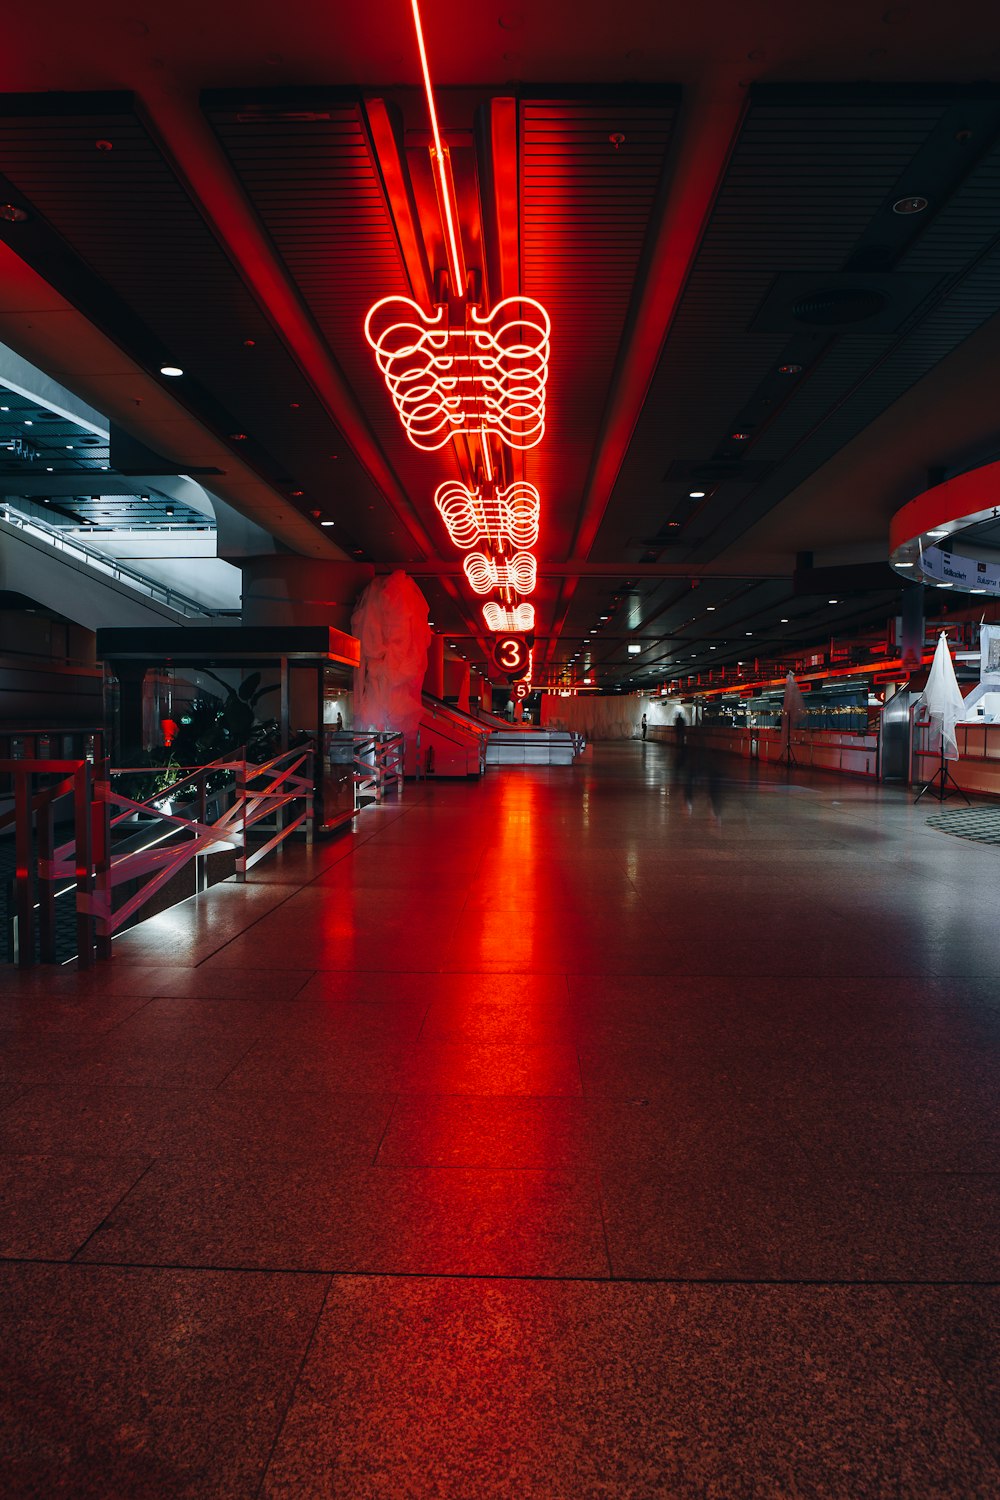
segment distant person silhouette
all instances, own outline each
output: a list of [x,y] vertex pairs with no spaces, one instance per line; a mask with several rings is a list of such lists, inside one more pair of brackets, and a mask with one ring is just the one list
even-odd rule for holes
[[685,771],[684,782],[686,807],[689,813],[693,812],[694,792],[699,785],[704,785],[708,795],[711,811],[717,822],[721,820],[721,800],[719,771],[717,757],[705,741],[700,728],[692,728],[686,737],[684,767]]
[[641,721],[641,737],[645,742],[647,735],[647,714],[643,713]]

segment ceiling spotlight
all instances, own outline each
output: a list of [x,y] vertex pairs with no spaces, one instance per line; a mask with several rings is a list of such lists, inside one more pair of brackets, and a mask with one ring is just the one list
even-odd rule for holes
[[29,426],[33,425],[33,421],[30,419],[25,419],[25,420],[23,425]]
[[780,619],[780,623],[789,623],[789,621],[788,617],[781,617]]
[[834,598],[828,599],[828,604],[835,605],[839,603],[838,599]]
[[628,643],[627,650],[628,654],[633,655],[641,653],[642,647],[640,643]]
[[611,617],[607,615],[603,615],[599,617],[601,622],[607,622]]
[[182,368],[178,366],[166,364],[160,367],[160,374],[166,377],[175,378],[183,376],[184,372]]
[[697,489],[689,491],[689,498],[696,499],[704,498],[706,495],[706,491],[700,489]]
[[748,637],[752,636],[753,632],[751,631],[746,631],[745,633],[747,637]]
[[165,507],[165,513],[168,517],[172,517],[174,514],[174,507],[169,505]]
[[322,527],[331,527],[335,525],[335,522],[332,520],[324,520],[320,522]]
[[911,215],[923,212],[928,206],[929,199],[919,195],[911,195],[896,200],[892,206],[892,211],[899,215]]

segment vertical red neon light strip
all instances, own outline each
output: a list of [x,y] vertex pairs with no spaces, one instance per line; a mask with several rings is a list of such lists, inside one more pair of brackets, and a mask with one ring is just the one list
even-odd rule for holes
[[434,161],[445,219],[446,241],[452,297],[462,297],[465,293],[463,270],[463,259],[458,241],[456,215],[453,206],[453,187],[446,165],[447,157],[441,140],[419,10],[418,0],[411,0],[412,9],[435,152]]

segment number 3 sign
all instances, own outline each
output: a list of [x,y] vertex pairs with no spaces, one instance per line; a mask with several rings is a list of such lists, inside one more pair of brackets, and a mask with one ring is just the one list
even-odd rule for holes
[[524,677],[528,672],[530,664],[530,649],[524,635],[506,634],[497,637],[492,648],[492,659],[499,672],[512,682]]

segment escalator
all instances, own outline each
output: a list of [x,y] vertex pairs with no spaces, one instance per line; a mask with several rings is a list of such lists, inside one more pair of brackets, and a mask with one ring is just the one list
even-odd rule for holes
[[406,757],[406,775],[416,777],[478,777],[483,774],[486,761],[486,746],[491,732],[489,727],[471,714],[425,691],[422,695],[423,711],[416,736],[407,736]]

